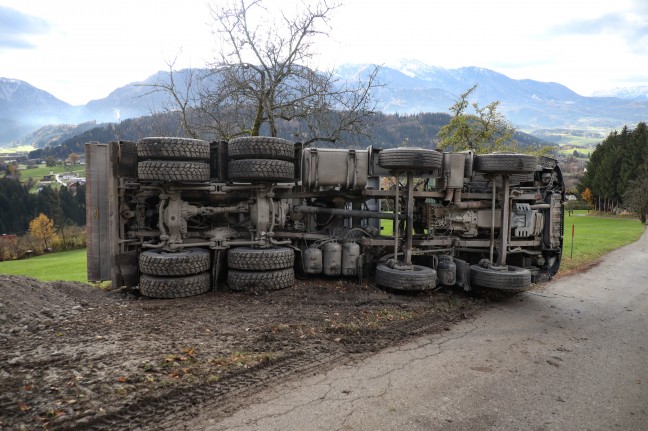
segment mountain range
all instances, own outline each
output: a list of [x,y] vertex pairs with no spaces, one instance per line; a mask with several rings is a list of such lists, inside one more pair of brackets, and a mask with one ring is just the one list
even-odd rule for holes
[[[602,128],[611,130],[627,125],[631,127],[648,118],[648,87],[625,88],[603,93],[597,93],[596,97],[581,96],[559,83],[513,79],[492,70],[476,67],[464,67],[456,69],[447,69],[412,61],[388,66],[381,66],[377,78],[382,85],[375,89],[374,96],[379,102],[379,108],[385,113],[414,114],[422,112],[447,112],[459,96],[474,85],[478,86],[469,100],[483,106],[494,101],[500,101],[499,111],[517,128],[528,131],[557,128],[574,129]],[[16,145],[29,142],[24,137],[47,124],[74,124],[88,122],[117,122],[127,118],[137,118],[163,109],[166,99],[164,94],[152,91],[151,85],[168,80],[167,72],[159,72],[142,81],[129,84],[115,90],[103,99],[94,100],[82,106],[72,106],[25,82],[14,79],[0,78],[0,146]],[[336,71],[341,80],[354,80],[366,78],[374,65],[341,65]],[[173,75],[177,83],[186,78],[190,71],[182,70]]]

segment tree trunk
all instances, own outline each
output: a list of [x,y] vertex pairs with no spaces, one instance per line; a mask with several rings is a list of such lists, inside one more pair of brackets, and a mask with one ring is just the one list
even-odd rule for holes
[[257,101],[257,108],[254,121],[251,132],[251,136],[259,136],[261,126],[263,123],[265,107],[265,101],[266,89],[265,91],[266,83],[266,79],[265,72],[261,70],[257,69],[260,75],[260,89]]
[[250,135],[253,136],[259,136],[260,130],[260,128],[263,122],[263,114],[264,110],[262,102],[259,102],[257,108],[253,125],[251,131]]

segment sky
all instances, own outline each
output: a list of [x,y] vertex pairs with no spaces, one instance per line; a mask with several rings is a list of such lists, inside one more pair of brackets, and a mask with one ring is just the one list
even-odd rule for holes
[[[327,36],[315,42],[319,64],[327,67],[350,63],[371,63],[389,66],[412,60],[445,68],[475,66],[490,69],[516,79],[532,79],[545,82],[558,82],[582,95],[589,96],[595,91],[648,84],[648,0],[341,0],[342,5],[334,10]],[[207,0],[0,0],[0,77],[23,80],[75,106],[105,97],[117,88],[143,80],[173,63],[175,68],[202,67],[213,59],[219,48],[212,34],[213,20]],[[287,9],[295,9],[298,0],[264,0]]]

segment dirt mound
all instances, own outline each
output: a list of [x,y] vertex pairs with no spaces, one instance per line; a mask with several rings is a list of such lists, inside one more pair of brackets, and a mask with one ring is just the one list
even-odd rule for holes
[[60,281],[44,282],[28,277],[8,275],[0,275],[0,334],[18,330],[31,329],[38,325],[47,324],[51,325],[55,321],[64,319],[76,312],[81,308],[99,304],[106,298],[106,293],[87,284],[76,282],[64,282]]
[[30,278],[1,275],[0,280],[2,295],[0,312],[0,429],[178,429],[196,408],[209,408],[225,416],[246,403],[246,397],[263,387],[300,373],[324,369],[422,334],[443,330],[453,321],[468,317],[480,303],[457,293],[398,295],[383,291],[370,284],[359,284],[347,281],[317,279],[299,280],[293,288],[253,296],[220,291],[189,298],[166,300],[151,300],[133,294],[111,293],[80,283],[58,282],[39,282]]

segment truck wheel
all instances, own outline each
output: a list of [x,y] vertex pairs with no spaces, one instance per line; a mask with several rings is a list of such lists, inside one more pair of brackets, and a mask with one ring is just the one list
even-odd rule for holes
[[152,160],[150,161],[143,161],[138,163],[138,179],[148,181],[181,181],[202,182],[209,181],[210,175],[210,168],[209,163],[185,161],[162,161]]
[[231,160],[250,159],[272,159],[288,161],[294,161],[294,143],[285,139],[270,137],[255,136],[253,137],[242,137],[231,140],[228,144],[228,154]]
[[486,154],[484,155],[476,155],[474,161],[474,170],[478,172],[487,173],[531,173],[537,171],[537,160],[536,156],[524,154]]
[[231,248],[228,252],[228,267],[237,270],[255,271],[264,270],[273,270],[291,268],[294,266],[294,251],[286,247],[282,247],[263,249],[257,249],[249,247],[237,247]]
[[228,165],[228,178],[233,181],[256,182],[292,182],[294,179],[294,163],[282,160],[248,159],[230,161]]
[[188,248],[175,252],[169,252],[157,249],[152,250],[148,250],[140,254],[139,259],[139,267],[141,273],[150,275],[167,276],[181,276],[195,274],[207,271],[210,267],[210,253],[207,249],[197,248]]
[[470,265],[470,279],[471,285],[495,289],[513,291],[521,291],[530,287],[531,283],[531,272],[527,269],[509,265],[506,270],[500,270],[489,268],[485,268],[479,265]]
[[137,146],[137,152],[139,160],[195,160],[208,161],[210,156],[210,145],[205,141],[194,139],[155,137],[143,138],[138,141]]
[[232,270],[228,270],[228,285],[231,290],[237,291],[254,292],[276,290],[293,287],[295,278],[293,268],[287,268],[278,270],[261,272]]
[[378,165],[386,169],[393,170],[401,169],[406,170],[412,169],[419,171],[427,171],[441,169],[442,165],[443,157],[442,153],[432,150],[417,148],[395,148],[382,150],[379,154]]
[[156,277],[148,275],[143,275],[140,277],[139,288],[141,294],[148,297],[157,298],[179,298],[193,296],[204,293],[210,290],[210,276],[208,272],[198,274],[184,277]]
[[428,267],[417,265],[412,265],[411,269],[395,269],[383,264],[379,264],[376,268],[375,277],[376,284],[383,287],[404,291],[427,291],[435,288],[437,284],[437,274],[435,270]]

